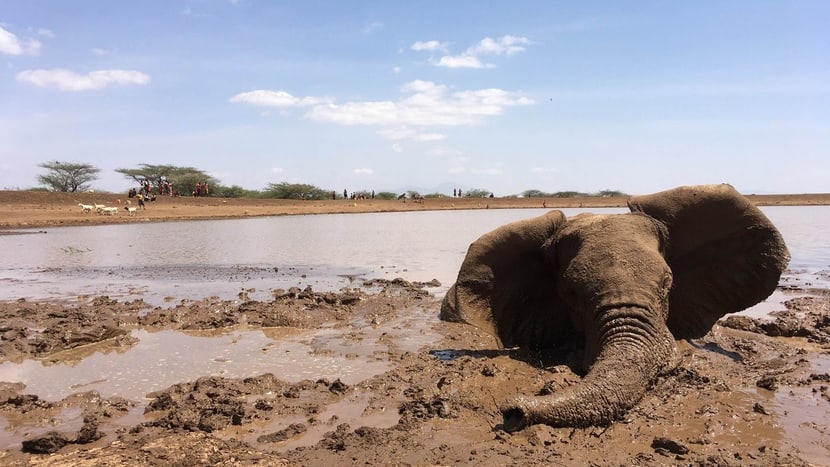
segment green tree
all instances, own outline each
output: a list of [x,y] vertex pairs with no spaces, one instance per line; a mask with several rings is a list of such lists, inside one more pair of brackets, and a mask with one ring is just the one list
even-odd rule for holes
[[398,195],[396,193],[383,191],[376,194],[376,198],[378,199],[387,200],[392,200],[396,199]]
[[89,182],[99,178],[97,175],[101,170],[93,165],[82,163],[55,161],[42,162],[38,166],[47,170],[47,173],[37,177],[38,181],[52,191],[61,192],[71,192],[84,191],[90,188]]
[[[145,182],[149,182],[151,186],[156,188],[168,182],[172,182],[174,191],[183,195],[189,195],[195,188],[195,184],[198,182],[202,183],[207,182],[215,188],[218,186],[218,180],[210,176],[202,170],[191,167],[183,167],[171,165],[161,165],[139,164],[139,168],[133,169],[120,168],[115,171],[140,184]],[[212,188],[210,195],[215,194]]]
[[213,196],[225,198],[256,198],[261,197],[261,193],[256,190],[251,190],[245,189],[237,185],[225,186],[218,185],[210,188],[210,195]]
[[491,192],[489,190],[477,189],[471,189],[463,192],[463,197],[474,198],[484,198],[489,196]]
[[523,192],[522,193],[522,197],[527,198],[551,197],[553,197],[553,194],[544,192],[536,189],[530,189],[532,190],[527,190]]
[[626,197],[629,196],[625,193],[621,191],[615,190],[603,190],[598,193],[598,196],[605,197]]
[[267,198],[286,199],[331,199],[331,191],[323,189],[313,185],[307,184],[293,184],[286,182],[270,183],[264,191],[262,196]]
[[553,193],[553,196],[559,198],[567,198],[582,197],[589,196],[585,193],[583,193],[575,191],[563,191],[559,192]]

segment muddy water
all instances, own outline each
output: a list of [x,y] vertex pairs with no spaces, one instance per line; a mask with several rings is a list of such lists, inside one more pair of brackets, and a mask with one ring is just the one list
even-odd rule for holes
[[[265,299],[271,289],[310,285],[318,290],[334,290],[350,285],[355,278],[392,278],[400,276],[412,280],[427,281],[436,278],[444,285],[433,292],[442,293],[452,282],[469,243],[483,233],[505,223],[544,213],[543,209],[382,213],[343,215],[295,216],[189,222],[54,228],[44,234],[0,236],[0,300],[72,298],[104,294],[114,298],[142,298],[152,305],[164,305],[173,299],[234,298],[242,288],[257,289],[251,299]],[[781,231],[792,253],[791,272],[783,281],[789,285],[830,288],[830,243],[824,240],[825,232],[830,231],[830,206],[810,207],[766,207],[762,209]],[[626,209],[593,209],[597,213],[620,213]],[[578,215],[580,209],[565,209],[566,216]]]
[[[386,371],[390,365],[386,356],[389,350],[387,342],[391,342],[402,351],[414,351],[439,338],[435,332],[421,324],[429,319],[423,308],[415,307],[403,313],[404,317],[384,324],[383,328],[361,323],[351,323],[360,331],[356,333],[352,328],[336,329],[299,330],[286,328],[240,329],[206,332],[190,332],[133,330],[132,334],[139,342],[130,348],[112,349],[107,342],[53,354],[46,360],[27,360],[21,363],[5,362],[0,365],[0,381],[25,383],[27,392],[49,401],[57,401],[73,393],[94,390],[104,397],[119,396],[129,400],[140,401],[150,392],[166,388],[173,384],[209,375],[238,378],[270,373],[287,382],[324,378],[332,380],[339,378],[345,383],[351,385]],[[415,332],[409,330],[417,325]]]
[[[233,299],[245,288],[252,300],[268,300],[273,289],[310,285],[316,290],[336,290],[359,283],[360,279],[401,277],[419,281],[438,279],[442,285],[430,291],[440,296],[453,281],[470,241],[504,223],[542,214],[543,210],[481,210],[469,211],[308,216],[151,224],[59,228],[40,235],[0,236],[0,300],[86,299],[100,294],[124,300],[140,298],[153,306],[164,306],[182,299],[220,298]],[[73,392],[96,390],[104,397],[117,396],[141,402],[147,393],[206,375],[241,377],[269,372],[286,381],[338,377],[350,386],[389,369],[384,353],[389,349],[382,333],[397,330],[393,345],[414,351],[438,338],[428,325],[437,318],[418,308],[401,321],[376,328],[367,323],[355,323],[362,334],[330,328],[299,332],[280,329],[251,330],[243,328],[211,334],[132,331],[139,343],[124,349],[94,346],[50,356],[49,360],[0,364],[0,381],[23,382],[27,392],[49,400],[58,400]],[[823,236],[830,228],[830,207],[776,207],[763,209],[783,233],[794,259],[781,283],[798,287],[830,288],[830,244]],[[801,439],[821,453],[822,428],[830,424],[825,413],[820,417],[808,398],[775,393],[769,405],[786,415],[782,426],[788,438]],[[331,409],[343,420],[351,417],[370,427],[394,425],[393,414],[362,414],[367,402],[356,396]],[[793,296],[777,291],[768,301],[744,312],[757,317],[783,308],[783,301]],[[625,209],[597,209],[592,212],[617,213]],[[0,433],[0,446],[9,443]],[[569,217],[580,211],[565,210]]]

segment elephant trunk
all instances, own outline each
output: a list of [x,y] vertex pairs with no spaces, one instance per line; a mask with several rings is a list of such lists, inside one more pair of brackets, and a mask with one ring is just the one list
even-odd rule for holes
[[500,408],[504,417],[504,430],[516,431],[533,424],[540,423],[556,426],[584,427],[594,425],[605,425],[620,417],[643,397],[650,383],[674,361],[675,342],[663,320],[655,319],[654,313],[640,307],[627,306],[599,311],[593,337],[599,351],[595,362],[581,382],[553,395],[515,398],[504,403]]

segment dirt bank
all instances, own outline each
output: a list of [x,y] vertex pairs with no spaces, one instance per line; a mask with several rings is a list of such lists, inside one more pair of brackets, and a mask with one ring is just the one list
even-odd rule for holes
[[[383,346],[370,357],[388,363],[389,370],[351,385],[344,378],[286,381],[278,373],[231,379],[208,375],[155,392],[143,400],[126,400],[81,390],[59,401],[42,400],[11,380],[0,384],[0,415],[7,437],[16,438],[16,444],[0,453],[4,465],[682,465],[826,465],[830,459],[830,395],[830,297],[823,291],[783,291],[793,297],[772,323],[732,316],[701,340],[680,343],[681,358],[675,371],[662,377],[627,417],[606,427],[566,430],[537,425],[511,435],[501,430],[496,404],[513,395],[553,392],[580,379],[575,371],[582,357],[574,348],[546,354],[515,349],[495,350],[493,339],[468,326],[434,321],[440,303],[424,289],[429,285],[396,280],[365,283],[339,293],[319,293],[310,289],[278,291],[270,301],[237,300],[184,302],[170,308],[151,308],[139,300],[120,303],[101,296],[81,303],[36,303],[23,300],[0,304],[0,362],[38,361],[56,365],[73,349],[83,349],[86,356],[136,345],[130,331],[260,328],[340,329],[357,342]],[[408,335],[428,330],[437,336],[416,352],[401,345]],[[411,319],[431,319],[427,327],[413,325]],[[370,328],[377,337],[367,342]]]
[[[132,217],[124,208],[127,204],[126,196],[115,194],[83,193],[57,193],[22,191],[0,191],[0,230],[62,226],[232,218],[284,215],[377,212],[464,209],[476,209],[602,207],[625,207],[627,198],[612,198],[591,197],[581,198],[430,198],[416,201],[384,200],[341,200],[305,201],[241,198],[228,198],[158,197],[155,202],[146,202],[147,208],[139,211]],[[830,205],[830,194],[804,194],[800,195],[749,195],[752,201],[760,205]],[[119,208],[117,216],[108,216],[83,211],[79,204],[102,204]],[[136,207],[133,199],[129,207]]]

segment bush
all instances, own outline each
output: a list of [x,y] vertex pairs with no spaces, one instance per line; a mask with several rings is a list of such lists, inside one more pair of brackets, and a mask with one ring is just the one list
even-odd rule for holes
[[292,184],[285,182],[275,184],[271,182],[262,194],[265,198],[288,199],[299,199],[310,200],[331,199],[331,191],[322,189],[316,186],[308,184]]
[[477,189],[473,189],[463,192],[463,197],[474,198],[484,198],[489,197],[491,193],[489,190]]
[[220,186],[212,188],[210,192],[211,196],[226,198],[258,198],[262,197],[262,193],[257,190],[251,190],[245,189],[237,185],[233,185],[231,186]]

